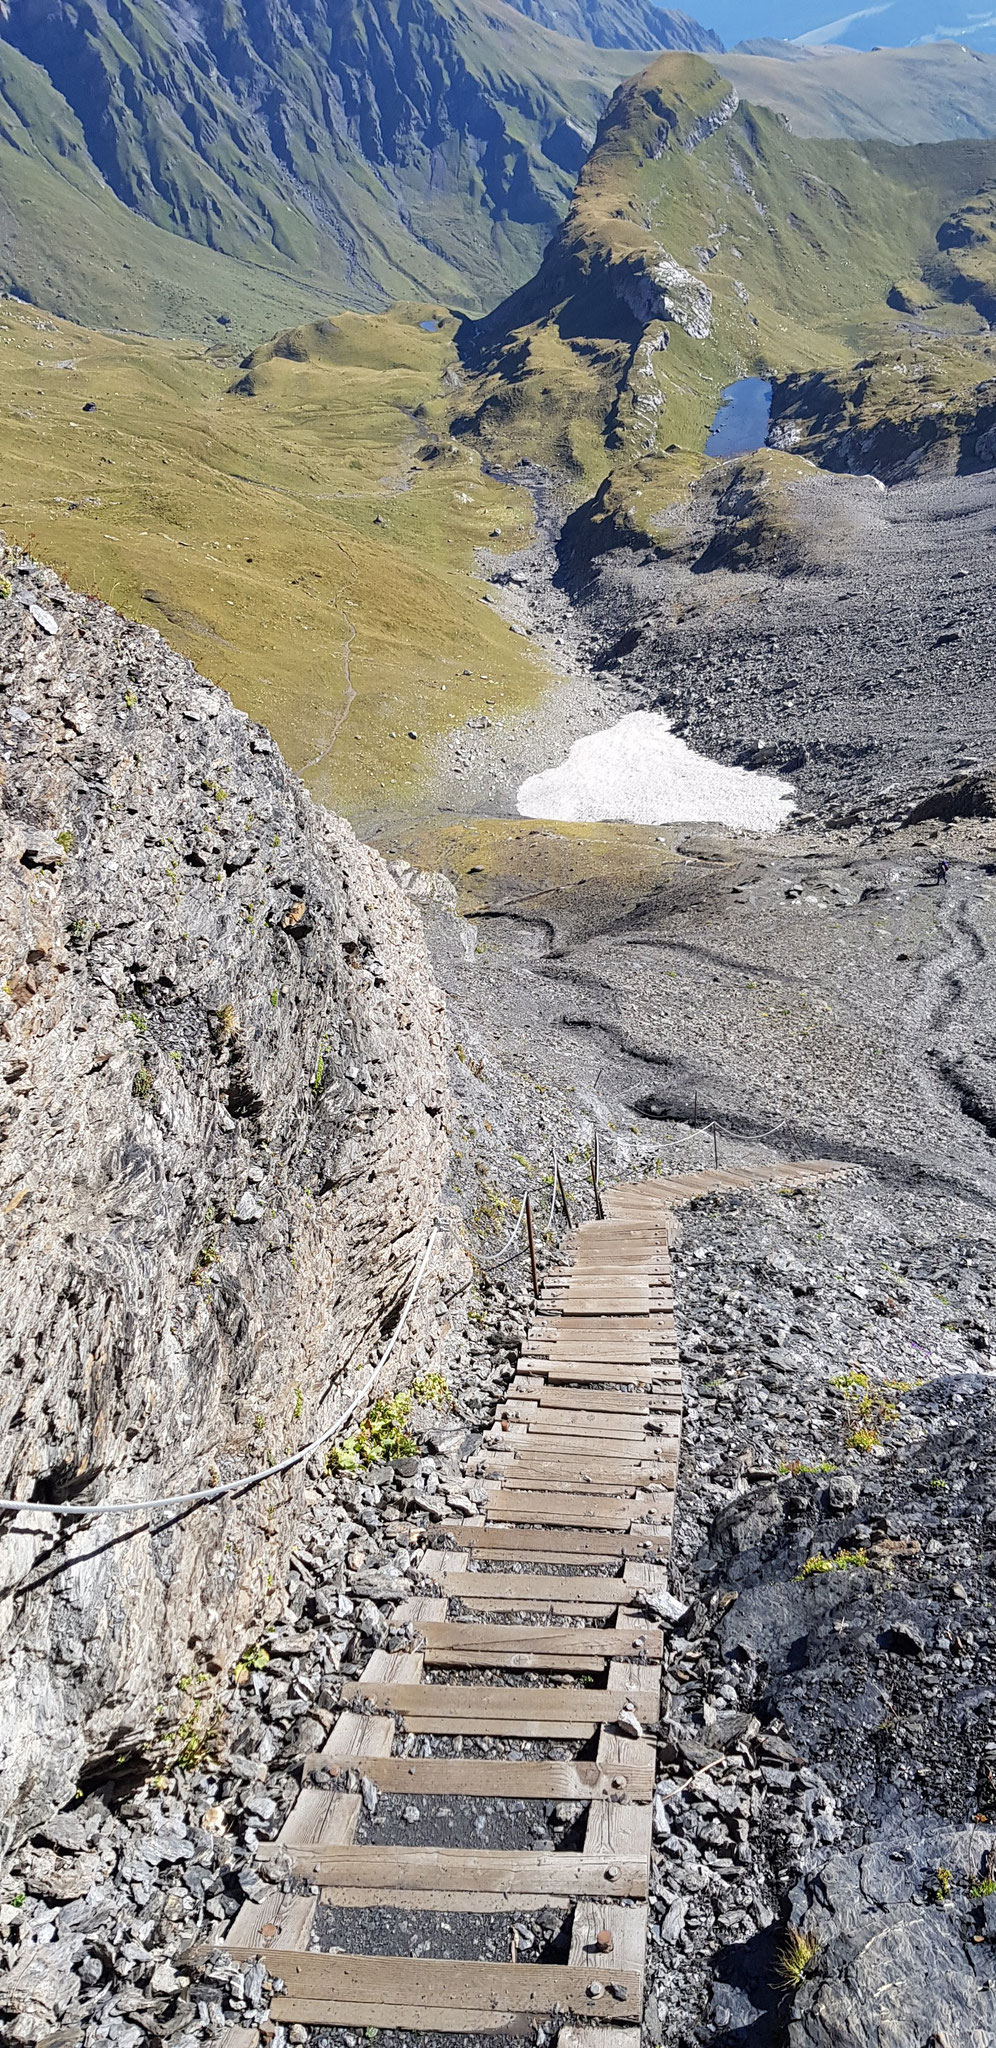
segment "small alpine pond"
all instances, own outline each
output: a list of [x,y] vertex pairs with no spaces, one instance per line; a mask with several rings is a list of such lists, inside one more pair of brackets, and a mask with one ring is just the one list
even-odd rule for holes
[[706,445],[706,454],[719,460],[758,450],[765,445],[770,421],[772,384],[759,377],[749,377],[737,381],[723,390]]

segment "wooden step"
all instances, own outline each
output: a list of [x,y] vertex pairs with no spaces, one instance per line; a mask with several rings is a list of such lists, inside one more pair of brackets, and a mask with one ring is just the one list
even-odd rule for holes
[[552,2017],[554,2012],[590,2018],[595,2009],[616,2021],[628,2010],[638,2020],[642,1997],[642,1972],[621,1970],[611,1978],[619,1994],[592,1996],[592,1984],[608,1982],[604,1968],[582,1967],[413,1960],[409,1957],[322,1955],[270,1950],[266,1959],[271,1976],[281,1979],[285,1989],[271,2001],[272,2018],[284,2024],[412,2029],[470,2034],[483,2031],[506,2031],[516,2018]]
[[[509,1761],[475,1758],[373,1757],[362,1762],[362,1774],[380,1791],[398,1795],[490,1798],[587,1803],[598,1800],[645,1802],[653,1797],[655,1758],[653,1744],[630,1741],[627,1748],[635,1753],[631,1762]],[[303,1773],[305,1781],[314,1772],[348,1768],[328,1761],[323,1751],[305,1758]],[[299,1895],[274,1893],[274,1899],[302,1904]]]
[[416,1733],[454,1733],[562,1740],[593,1735],[599,1727],[614,1724],[630,1700],[641,1723],[655,1722],[659,1712],[659,1682],[652,1690],[644,1677],[641,1687],[616,1690],[549,1686],[521,1687],[392,1684],[360,1680],[343,1683],[343,1700],[365,1699],[400,1716],[407,1730]]

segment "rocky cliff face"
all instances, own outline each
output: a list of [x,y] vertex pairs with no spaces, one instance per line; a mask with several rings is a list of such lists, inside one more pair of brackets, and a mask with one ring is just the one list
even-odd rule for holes
[[[51,572],[0,553],[0,688],[3,700],[0,837],[0,1220],[3,1237],[0,1328],[0,1495],[39,1501],[154,1500],[264,1468],[328,1429],[391,1334],[432,1225],[446,1160],[445,1011],[426,964],[419,923],[381,863],[341,821],[314,807],[267,737],[152,633],[66,591]],[[0,1808],[8,1841],[70,1794],[89,1764],[153,1730],[171,1682],[190,1669],[222,1667],[256,1635],[285,1563],[301,1469],[203,1510],[71,1523],[28,1513],[3,1518]],[[440,1254],[435,1251],[390,1370],[431,1354],[443,1322]]]
[[[44,121],[29,113],[31,132],[59,120],[118,199],[156,226],[253,265],[276,256],[287,273],[323,282],[335,302],[371,307],[399,297],[438,295],[463,305],[492,304],[532,271],[565,208],[603,107],[630,65],[626,58],[568,44],[497,0],[411,0],[403,9],[383,0],[274,0],[220,5],[218,0],[139,0],[126,10],[66,5],[63,0],[12,0],[0,13],[0,86],[5,43],[45,74],[31,88],[55,87]],[[27,97],[19,74],[11,82],[16,105]]]

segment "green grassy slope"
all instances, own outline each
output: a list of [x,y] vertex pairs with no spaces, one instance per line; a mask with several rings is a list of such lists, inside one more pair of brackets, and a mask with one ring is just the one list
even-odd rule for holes
[[483,477],[473,449],[453,446],[441,430],[454,364],[454,319],[439,306],[400,306],[381,316],[349,313],[291,330],[256,353],[247,372],[232,349],[90,332],[7,300],[0,307],[0,529],[126,614],[154,626],[269,729],[317,795],[362,823],[376,812],[413,810],[438,738],[471,713],[498,718],[532,703],[548,676],[529,640],[512,631],[474,578],[475,548],[524,545],[532,522],[528,497]]
[[[694,474],[721,386],[741,374],[846,366],[896,332],[896,292],[919,289],[934,302],[933,325],[970,335],[981,330],[996,283],[996,246],[989,198],[975,195],[996,182],[996,140],[907,147],[795,137],[778,116],[737,101],[721,71],[697,56],[665,57],[618,91],[600,127],[598,144],[579,181],[569,215],[534,279],[462,340],[474,377],[456,425],[476,435],[500,463],[529,453],[565,474],[578,502],[595,489],[624,499],[642,531],[658,498],[647,471],[670,449],[665,492],[671,491],[676,470]],[[643,464],[644,505],[636,509],[634,466]]]
[[745,98],[783,114],[797,135],[889,140],[903,144],[996,135],[996,57],[951,41],[913,47],[865,52],[838,47],[811,48],[785,44],[771,46],[776,55],[751,54],[733,50],[723,57],[722,69]]
[[41,70],[0,41],[0,290],[7,289],[60,316],[75,317],[83,311],[93,326],[122,326],[151,333],[218,339],[226,330],[243,348],[265,330],[326,310],[335,280],[290,264],[264,243],[241,259],[215,252],[149,222],[133,212],[109,190],[90,159],[79,122]]
[[[0,41],[0,183],[6,280],[29,290],[78,320],[178,331],[174,317],[156,316],[158,281],[172,265],[129,232],[112,198],[137,220],[259,273],[261,267],[290,281],[280,320],[322,303],[374,308],[398,298],[431,294],[473,311],[493,303],[531,272],[559,220],[609,94],[633,66],[632,57],[569,42],[490,0],[315,0],[191,0],[136,0],[78,8],[67,0],[9,0]],[[98,274],[91,291],[81,239],[93,236]],[[273,323],[273,296],[262,303],[254,333]],[[117,240],[129,269],[106,262]],[[191,267],[176,259],[184,287]],[[92,202],[82,213],[77,191]]]

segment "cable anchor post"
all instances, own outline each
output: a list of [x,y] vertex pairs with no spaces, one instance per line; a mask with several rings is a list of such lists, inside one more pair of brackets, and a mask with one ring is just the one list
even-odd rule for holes
[[531,1196],[527,1195],[526,1200],[526,1219],[530,1258],[533,1293],[536,1299],[539,1295],[539,1285],[537,1267],[533,1218]]

